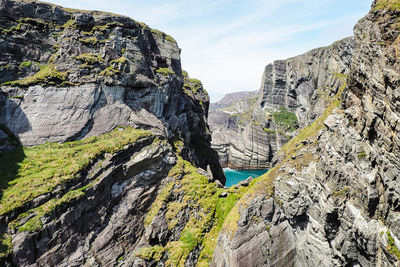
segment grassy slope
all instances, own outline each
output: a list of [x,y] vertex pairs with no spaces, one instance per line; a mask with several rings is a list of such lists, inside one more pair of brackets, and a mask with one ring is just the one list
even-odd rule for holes
[[77,177],[79,172],[83,169],[95,158],[104,153],[113,153],[121,149],[127,144],[136,142],[140,137],[149,136],[151,133],[144,131],[131,128],[121,128],[98,137],[93,137],[79,141],[69,142],[63,144],[49,143],[32,147],[23,148],[23,158],[21,161],[21,155],[14,152],[9,152],[0,154],[0,186],[1,190],[0,201],[0,215],[8,212],[16,208],[40,195],[47,193],[57,186],[73,179]]
[[[164,186],[151,208],[145,220],[145,224],[149,225],[160,211],[161,207],[167,205],[166,219],[170,230],[180,223],[180,215],[183,210],[189,208],[190,212],[189,219],[183,230],[179,239],[168,243],[163,247],[158,245],[150,247],[144,247],[135,255],[149,261],[159,261],[163,256],[167,259],[166,264],[169,266],[183,266],[189,254],[194,248],[198,247],[202,248],[197,265],[198,266],[208,266],[212,259],[214,249],[216,245],[218,235],[225,219],[237,201],[247,190],[247,188],[233,189],[235,188],[225,189],[217,188],[215,184],[208,182],[208,178],[198,173],[196,168],[186,161],[179,157],[178,162],[168,175],[172,180]],[[218,196],[224,191],[230,192],[227,198],[221,198]],[[171,200],[174,196],[183,194],[182,200]]]

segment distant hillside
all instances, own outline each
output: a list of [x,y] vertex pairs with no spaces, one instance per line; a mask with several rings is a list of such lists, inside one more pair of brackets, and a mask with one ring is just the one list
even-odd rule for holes
[[226,94],[222,99],[217,102],[213,103],[210,104],[210,111],[213,110],[228,107],[244,99],[249,97],[258,95],[258,91],[246,91],[242,92],[238,92]]

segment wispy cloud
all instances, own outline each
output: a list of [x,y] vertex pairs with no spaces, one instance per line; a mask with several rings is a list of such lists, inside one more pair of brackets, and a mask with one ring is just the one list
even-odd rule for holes
[[233,0],[173,0],[169,1],[161,0],[115,0],[111,3],[105,0],[84,0],[80,1],[64,0],[48,0],[51,2],[65,6],[78,8],[103,10],[126,15],[166,32],[175,38],[182,49],[182,64],[191,76],[201,79],[214,102],[229,92],[245,90],[255,90],[259,88],[261,76],[265,65],[277,59],[282,59],[302,53],[322,45],[328,45],[336,40],[352,35],[353,25],[368,11],[372,0],[354,0],[350,1],[334,0],[251,0],[247,1]]

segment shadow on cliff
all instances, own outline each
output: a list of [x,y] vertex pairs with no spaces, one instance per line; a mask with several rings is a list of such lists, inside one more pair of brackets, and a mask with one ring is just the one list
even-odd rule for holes
[[[16,179],[20,168],[20,164],[26,156],[25,155],[22,144],[14,132],[9,129],[9,121],[13,124],[19,124],[21,123],[27,126],[22,132],[32,130],[28,119],[18,103],[14,100],[9,99],[0,89],[0,130],[2,134],[0,138],[0,199],[2,198],[4,190],[9,187],[12,180]],[[18,100],[20,104],[22,100]]]
[[25,156],[22,146],[18,146],[18,147],[13,150],[14,151],[9,151],[0,153],[0,174],[1,172],[0,179],[0,199],[2,198],[3,192],[9,185],[9,181],[10,182],[16,178],[17,178],[18,171],[20,167],[19,163],[20,163],[24,160]]

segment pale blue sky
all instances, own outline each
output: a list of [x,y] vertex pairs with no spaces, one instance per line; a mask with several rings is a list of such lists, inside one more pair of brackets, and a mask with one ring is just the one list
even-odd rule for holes
[[337,40],[353,35],[353,28],[357,21],[369,12],[372,0],[250,0],[246,1],[232,0],[117,0],[110,1],[101,0],[50,0],[49,2],[73,8],[101,10],[121,14],[146,23],[151,27],[161,30],[173,36],[177,41],[182,50],[182,67],[189,72],[189,76],[201,79],[213,102],[217,101],[226,93],[237,91],[258,90],[260,86],[262,73],[266,64],[278,59],[283,59],[297,55],[318,47],[328,45]]

